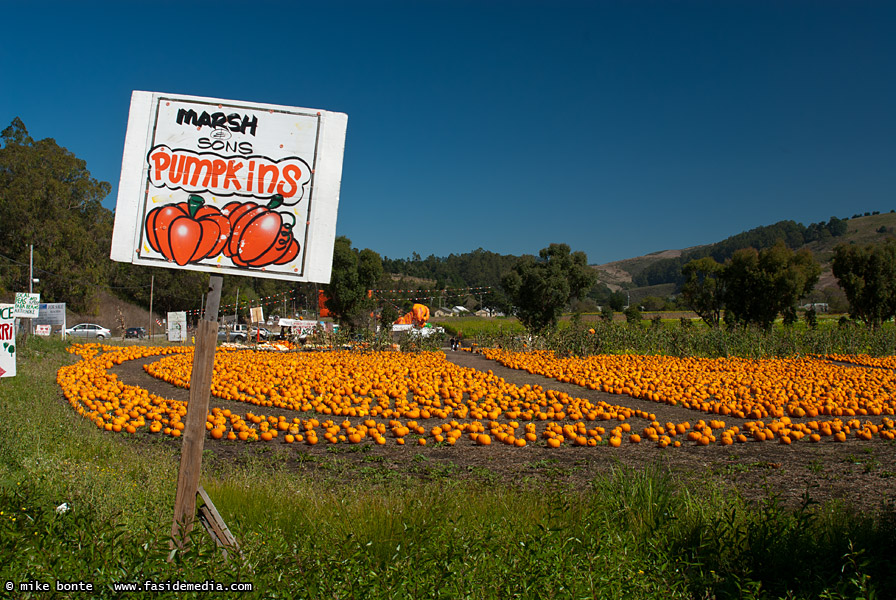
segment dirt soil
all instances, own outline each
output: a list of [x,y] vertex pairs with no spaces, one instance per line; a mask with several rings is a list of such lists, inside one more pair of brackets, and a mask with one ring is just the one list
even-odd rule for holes
[[[525,485],[557,484],[583,490],[598,476],[622,465],[637,468],[649,465],[668,470],[677,483],[699,489],[720,489],[759,503],[774,495],[782,504],[797,507],[807,496],[820,503],[838,499],[855,510],[876,511],[896,504],[896,444],[880,440],[860,441],[850,436],[844,444],[825,439],[819,443],[797,442],[790,446],[769,442],[700,447],[685,441],[680,448],[659,448],[649,442],[611,446],[548,448],[536,442],[521,449],[494,442],[490,447],[477,446],[464,436],[455,446],[377,445],[284,444],[281,438],[258,443],[205,439],[206,458],[218,469],[259,460],[273,468],[289,468],[317,479],[340,481],[362,478],[373,482],[402,477],[419,479],[470,478],[486,482]],[[600,400],[653,413],[660,423],[705,420],[713,417],[678,407],[599,392],[505,367],[474,353],[446,351],[447,359],[460,366],[492,372],[516,385],[535,384],[594,401]],[[136,385],[168,398],[187,400],[190,393],[147,375],[142,366],[161,357],[130,361],[112,369],[124,383]],[[181,440],[140,432],[131,439],[139,443],[169,443],[179,448]],[[211,397],[210,405],[245,413],[249,408],[244,404]],[[417,421],[428,429],[438,424],[436,419]],[[641,429],[647,422],[632,418],[633,429]],[[725,418],[726,425],[741,424],[739,419]],[[277,410],[289,418],[305,415]]]

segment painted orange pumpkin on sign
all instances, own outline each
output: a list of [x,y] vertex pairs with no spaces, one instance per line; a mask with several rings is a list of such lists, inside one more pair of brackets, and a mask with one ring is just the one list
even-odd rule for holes
[[203,199],[197,195],[190,195],[189,201],[157,207],[149,212],[145,221],[147,240],[152,249],[181,266],[220,254],[230,236],[230,223],[224,214],[217,208],[205,205]]
[[262,267],[273,264],[282,265],[294,260],[299,253],[300,247],[292,232],[296,219],[291,213],[281,213],[274,210],[283,204],[283,197],[278,194],[273,196],[265,207],[252,202],[241,203],[233,202],[224,206],[222,212],[229,220],[231,228],[230,238],[223,251],[238,267]]

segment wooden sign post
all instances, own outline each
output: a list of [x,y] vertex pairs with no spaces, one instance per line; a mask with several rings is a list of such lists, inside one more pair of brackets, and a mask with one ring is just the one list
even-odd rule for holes
[[[197,496],[213,372],[223,274],[306,282],[328,283],[331,274],[347,120],[347,114],[300,107],[143,91],[132,92],[110,254],[112,260],[139,265],[208,272],[211,276],[204,314],[198,325],[172,528],[172,550],[184,546],[197,517]],[[220,540],[225,532],[207,497],[199,510]]]
[[211,275],[209,279],[209,288],[204,314],[197,327],[189,398],[181,454],[181,458],[176,491],[174,515],[171,536],[176,544],[182,548],[192,528],[196,513],[196,498],[199,486],[203,449],[206,433],[206,424],[214,364],[214,358],[217,339],[217,319],[220,303],[223,278],[217,275]]

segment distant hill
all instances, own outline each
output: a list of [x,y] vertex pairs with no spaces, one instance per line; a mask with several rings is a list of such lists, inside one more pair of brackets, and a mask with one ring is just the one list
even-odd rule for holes
[[831,262],[834,248],[840,244],[866,244],[883,241],[888,238],[896,238],[896,212],[879,214],[868,214],[847,219],[836,219],[807,226],[791,221],[783,221],[773,225],[756,228],[728,238],[717,243],[677,250],[667,250],[633,258],[593,266],[598,272],[598,280],[614,291],[625,289],[639,298],[650,295],[648,288],[665,289],[671,285],[673,289],[681,282],[680,267],[691,260],[705,256],[711,256],[721,263],[737,249],[752,246],[760,249],[772,246],[781,238],[795,251],[804,248],[812,252],[822,268],[822,274],[816,289],[821,290],[838,286],[831,272]]
[[[705,256],[710,256],[722,263],[738,249],[751,246],[761,249],[771,247],[780,239],[795,251],[804,248],[810,250],[822,267],[822,275],[816,288],[818,295],[813,301],[828,301],[830,294],[824,290],[840,291],[831,272],[831,259],[835,246],[844,243],[866,244],[896,237],[896,212],[881,214],[858,215],[843,219],[832,217],[829,221],[805,225],[792,221],[784,221],[746,231],[712,244],[655,252],[643,256],[592,266],[598,273],[598,281],[612,291],[627,291],[631,300],[639,300],[648,296],[666,298],[675,294],[681,283],[681,267],[691,260]],[[430,256],[424,259],[417,255],[407,259],[383,259],[384,270],[396,281],[401,279],[406,287],[443,287],[490,286],[497,297],[500,293],[500,277],[516,263],[518,256],[497,254],[480,248],[473,252],[445,257]]]
[[598,272],[599,281],[603,283],[613,291],[617,291],[624,288],[632,287],[634,277],[652,265],[660,261],[679,258],[689,249],[683,250],[666,250],[642,256],[593,266]]

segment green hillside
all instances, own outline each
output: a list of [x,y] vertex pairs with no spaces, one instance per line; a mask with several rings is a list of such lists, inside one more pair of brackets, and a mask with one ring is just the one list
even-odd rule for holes
[[[791,221],[754,229],[714,244],[678,250],[669,250],[595,266],[600,281],[614,290],[625,289],[639,297],[651,295],[650,289],[660,285],[678,283],[671,275],[678,273],[681,265],[694,258],[709,255],[721,261],[729,249],[735,249],[752,245],[760,248],[770,246],[778,239],[783,239],[793,250],[808,249],[822,266],[822,274],[816,289],[820,293],[838,286],[831,272],[831,260],[834,248],[841,244],[865,244],[881,242],[889,238],[896,238],[896,211],[879,214],[870,214],[839,220],[846,226],[839,235],[821,235],[809,242],[794,243],[796,233],[802,232],[804,236],[813,226],[805,227]],[[644,281],[647,273],[658,274],[649,281]]]

